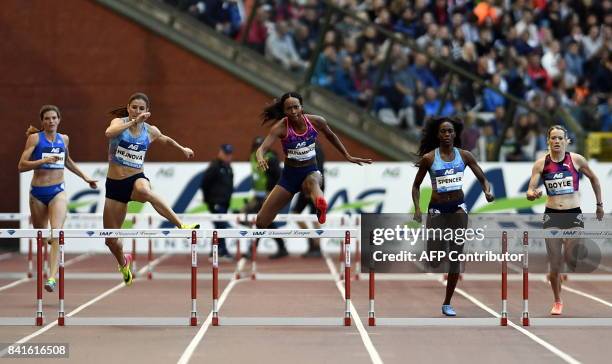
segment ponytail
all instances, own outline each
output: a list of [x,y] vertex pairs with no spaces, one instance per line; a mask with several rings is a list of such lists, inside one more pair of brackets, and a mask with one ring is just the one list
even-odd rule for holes
[[301,105],[303,105],[303,100],[301,95],[295,92],[289,92],[282,95],[280,99],[275,99],[273,104],[266,106],[260,116],[262,120],[262,125],[265,125],[268,121],[279,120],[285,117],[284,108],[284,103],[288,98],[293,97],[298,99]]
[[28,135],[39,133],[41,130],[31,125],[30,125],[26,131],[26,137],[30,136]]
[[[49,111],[53,111],[56,112],[58,118],[61,119],[61,115],[60,111],[58,107],[54,105],[43,105],[40,110],[39,113],[39,117],[42,122],[45,113]],[[26,131],[26,136],[40,132],[42,130],[30,125]]]
[[[147,110],[150,110],[151,106],[150,101],[147,95],[141,92],[138,92],[131,95],[128,101],[128,105],[133,101],[137,99],[143,100],[146,104],[147,108]],[[130,116],[128,110],[126,106],[123,107],[120,107],[113,110],[109,112],[110,115],[116,118],[122,118]]]

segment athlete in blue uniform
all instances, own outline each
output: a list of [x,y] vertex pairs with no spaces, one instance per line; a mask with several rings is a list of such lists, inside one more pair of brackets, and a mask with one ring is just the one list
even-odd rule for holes
[[[542,196],[542,191],[538,189],[538,183],[542,178],[547,194],[547,198],[544,216],[543,228],[568,229],[578,229],[584,227],[580,205],[579,182],[581,172],[590,180],[596,199],[596,217],[601,220],[604,214],[600,183],[596,175],[589,167],[585,158],[579,154],[567,152],[566,149],[569,142],[566,129],[559,125],[553,125],[547,130],[549,153],[535,162],[527,193],[527,200],[534,200]],[[553,293],[554,301],[551,311],[551,315],[562,315],[563,305],[560,297],[561,285],[560,274],[564,260],[570,268],[577,264],[575,245],[580,240],[576,239],[545,239],[549,263],[549,279]]]
[[[460,149],[463,125],[460,121],[453,118],[431,118],[425,126],[418,154],[422,158],[415,164],[419,168],[412,187],[412,197],[415,208],[414,219],[421,222],[422,218],[420,207],[420,186],[425,176],[429,171],[432,188],[432,194],[428,209],[426,228],[453,229],[466,229],[468,220],[462,187],[465,167],[469,166],[481,185],[487,201],[491,203],[494,199],[489,183],[473,155],[468,151]],[[442,314],[455,317],[456,313],[450,304],[460,273],[460,263],[451,261],[449,267],[446,294],[442,307]],[[456,251],[461,253],[463,249],[463,244],[458,244],[453,241],[442,241],[430,239],[426,242],[428,251]],[[434,267],[439,266],[443,261],[429,263]]]
[[[42,124],[42,131],[30,126],[27,131],[28,138],[18,165],[19,172],[34,170],[32,179],[29,203],[33,228],[48,228],[49,222],[52,229],[62,229],[67,211],[67,201],[64,189],[64,167],[79,176],[93,188],[97,188],[96,181],[92,179],[82,172],[76,164],[70,157],[68,150],[69,138],[66,134],[61,134],[57,132],[61,117],[59,107],[52,105],[44,105],[39,113]],[[59,246],[56,238],[49,241],[51,245],[49,267],[49,276],[44,286],[47,291],[53,292],[56,286],[56,276],[58,269],[58,256]]]
[[[115,116],[106,130],[105,134],[109,141],[109,150],[108,155],[109,165],[106,183],[106,195],[103,218],[104,222],[104,228],[113,229],[120,228],[125,218],[128,201],[149,202],[158,213],[180,228],[199,228],[198,224],[184,225],[172,209],[167,206],[156,194],[151,191],[149,180],[143,173],[143,166],[146,154],[151,143],[158,141],[163,144],[170,145],[180,150],[187,159],[191,158],[194,154],[190,148],[184,147],[171,138],[161,133],[158,128],[145,122],[151,116],[149,98],[144,93],[136,93],[129,97],[128,106],[111,111],[111,115]],[[105,238],[106,244],[117,260],[126,285],[131,285],[133,278],[131,270],[132,255],[123,253],[122,244],[115,238]]]

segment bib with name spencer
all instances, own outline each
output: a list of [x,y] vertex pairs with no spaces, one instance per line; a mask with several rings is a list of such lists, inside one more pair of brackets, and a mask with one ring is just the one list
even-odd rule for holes
[[579,190],[579,173],[575,168],[570,153],[566,152],[563,160],[559,162],[556,162],[551,159],[550,154],[546,155],[543,169],[542,176],[547,193],[549,196],[553,196],[571,194]]
[[31,160],[39,160],[48,157],[55,156],[60,158],[54,163],[46,163],[41,165],[38,169],[63,169],[65,164],[65,145],[62,136],[58,133],[56,133],[54,141],[51,142],[46,139],[44,131],[38,132],[39,140],[31,156]]
[[434,161],[429,171],[431,180],[432,189],[438,193],[442,193],[461,190],[463,186],[463,177],[465,168],[465,164],[461,156],[458,148],[454,147],[454,159],[449,162],[442,160],[439,152],[439,148],[435,148]]
[[[124,166],[137,169],[141,169],[143,166],[147,150],[150,143],[148,131],[149,124],[143,122],[138,134],[136,137],[130,133],[129,128],[110,140],[109,149],[109,160]],[[122,118],[124,123],[128,122],[128,118]]]

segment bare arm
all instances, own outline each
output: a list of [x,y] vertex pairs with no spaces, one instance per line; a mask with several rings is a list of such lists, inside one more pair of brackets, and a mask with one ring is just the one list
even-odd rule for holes
[[598,178],[595,174],[590,168],[587,161],[584,157],[580,155],[575,153],[571,153],[572,160],[577,166],[579,171],[585,175],[590,181],[592,187],[596,197],[596,215],[599,220],[603,219],[603,214],[604,214],[600,183]]
[[169,145],[178,149],[184,154],[187,159],[193,157],[194,153],[190,148],[184,147],[170,137],[161,133],[161,132],[156,126],[151,126],[149,131],[151,138],[151,142],[158,141],[162,144]]
[[541,174],[543,170],[544,162],[544,158],[539,158],[534,164],[532,169],[532,173],[528,187],[526,195],[528,200],[532,201],[542,196],[542,191],[537,189],[538,187],[538,182]]
[[412,189],[412,200],[415,207],[414,220],[418,221],[422,221],[422,213],[420,207],[420,187],[425,176],[427,172],[431,166],[433,161],[431,153],[427,153],[421,160],[419,164],[419,168],[413,182]]
[[29,160],[39,140],[38,133],[29,135],[23,152],[18,163],[18,169],[20,173],[32,170],[37,168],[46,163],[55,163],[59,158],[55,156],[48,157],[33,161]]
[[464,150],[460,150],[461,155],[463,159],[470,168],[480,183],[483,191],[488,202],[492,202],[494,200],[494,196],[491,191],[491,187],[489,182],[471,152]]
[[66,135],[62,135],[64,140],[65,148],[65,167],[73,173],[78,176],[91,186],[90,187],[94,189],[97,188],[97,183],[96,185],[97,180],[94,180],[85,174],[77,165],[71,158],[69,152],[69,137]]
[[259,168],[265,171],[269,168],[269,166],[265,156],[266,153],[277,140],[279,140],[285,136],[287,132],[286,128],[286,124],[282,122],[275,122],[268,134],[261,145],[256,152],[256,156],[258,163]]
[[312,122],[316,129],[323,134],[342,155],[349,161],[357,164],[362,165],[362,163],[371,164],[372,160],[368,158],[360,158],[351,156],[342,143],[338,137],[330,128],[328,124],[324,118],[320,116],[314,115],[308,115],[308,119]]

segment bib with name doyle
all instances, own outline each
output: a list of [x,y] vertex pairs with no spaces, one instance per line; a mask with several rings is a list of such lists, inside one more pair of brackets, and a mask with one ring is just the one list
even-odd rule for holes
[[573,176],[570,171],[565,170],[554,173],[549,173],[544,175],[544,183],[549,195],[561,195],[570,194],[574,193]]
[[123,165],[133,168],[139,169],[143,166],[147,149],[147,146],[143,144],[133,143],[128,142],[124,140],[120,140],[115,153],[115,157],[118,162]]

